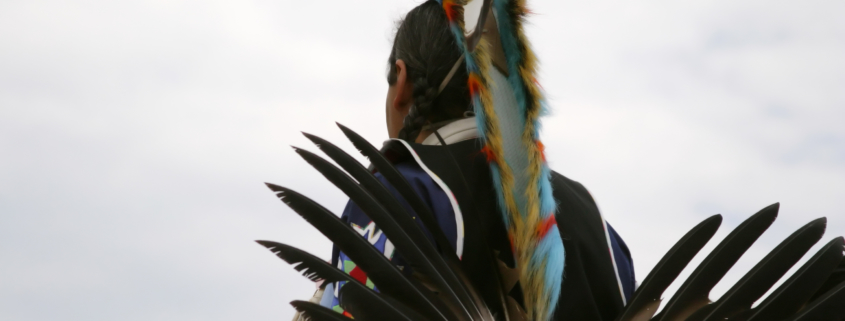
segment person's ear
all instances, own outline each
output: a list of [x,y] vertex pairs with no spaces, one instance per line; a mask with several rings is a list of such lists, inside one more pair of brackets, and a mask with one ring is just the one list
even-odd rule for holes
[[408,78],[407,67],[404,61],[400,59],[395,61],[397,77],[396,86],[396,95],[392,105],[393,108],[400,112],[407,113],[407,109],[409,109],[413,99],[413,83]]

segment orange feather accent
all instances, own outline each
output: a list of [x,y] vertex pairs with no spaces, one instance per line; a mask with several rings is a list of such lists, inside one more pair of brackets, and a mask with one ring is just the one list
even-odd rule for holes
[[481,91],[482,85],[482,84],[478,76],[474,73],[473,73],[469,75],[468,80],[468,86],[471,96],[474,97]]
[[487,162],[492,163],[496,162],[496,156],[494,152],[490,147],[485,145],[481,150],[481,152],[485,154]]
[[540,224],[537,227],[536,234],[537,232],[538,238],[537,242],[538,241],[542,240],[551,228],[556,226],[557,225],[554,213],[545,220]]
[[533,83],[537,85],[541,90],[544,89],[540,83],[537,79],[538,78],[532,77],[532,79]]
[[449,21],[454,23],[455,19],[455,8],[459,6],[459,5],[455,3],[451,0],[443,0],[442,5]]
[[546,161],[545,152],[545,148],[541,141],[537,140],[539,141],[536,141],[538,150],[543,161],[544,162]]

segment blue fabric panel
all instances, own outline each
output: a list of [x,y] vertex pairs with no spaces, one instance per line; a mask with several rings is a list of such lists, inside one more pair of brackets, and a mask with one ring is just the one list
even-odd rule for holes
[[327,284],[320,302],[320,305],[327,308],[332,308],[334,299],[333,297],[334,289],[334,284],[332,283],[328,283],[330,284]]
[[[415,191],[431,209],[452,247],[455,248],[457,241],[457,225],[454,212],[450,201],[446,194],[423,169],[411,161],[394,165],[410,184]],[[382,234],[376,238],[375,236],[381,233],[377,226],[373,229],[368,228],[372,221],[357,205],[349,200],[342,214],[341,219],[352,225],[365,230],[365,236],[380,251],[385,252],[386,236]],[[409,213],[416,215],[410,206],[392,186],[385,180],[381,174],[377,173],[375,175],[400,202]],[[332,259],[332,264],[344,270],[344,261],[350,261],[348,257],[334,245]],[[399,253],[387,253],[391,260],[406,273],[410,273],[406,263]],[[433,238],[420,220],[416,220],[428,238],[433,243]],[[338,301],[334,293],[325,293],[334,297],[331,306],[337,310]],[[344,282],[340,282],[337,288],[342,287]]]
[[630,300],[636,286],[636,283],[632,257],[626,244],[610,224],[607,224],[613,253],[617,266],[618,271],[626,301]]
[[[455,219],[455,215],[449,199],[446,194],[434,181],[430,176],[415,163],[406,162],[394,165],[397,169],[406,179],[417,193],[432,211],[445,235],[454,249],[457,242],[457,225]],[[356,205],[350,201],[347,204],[341,217],[349,223],[353,223],[362,227],[367,226],[371,221],[369,217]],[[401,196],[383,177],[380,173],[374,174],[400,202],[407,211],[415,215],[410,206]],[[431,241],[434,242],[432,237],[420,220],[417,220],[420,226]]]

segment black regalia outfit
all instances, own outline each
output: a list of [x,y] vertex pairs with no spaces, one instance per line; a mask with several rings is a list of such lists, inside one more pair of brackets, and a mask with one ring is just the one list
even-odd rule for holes
[[[324,282],[313,301],[295,301],[291,303],[304,317],[314,320],[603,320],[840,320],[845,319],[845,292],[842,237],[831,240],[758,305],[752,306],[824,235],[825,218],[814,220],[785,239],[718,300],[709,300],[709,292],[776,218],[779,204],[768,206],[739,225],[700,263],[669,300],[663,303],[661,295],[715,233],[722,221],[716,214],[693,228],[667,252],[639,286],[635,285],[631,255],[623,241],[603,219],[592,197],[581,184],[552,171],[547,165],[539,135],[539,120],[545,107],[542,91],[535,79],[535,59],[521,27],[527,11],[524,0],[440,0],[463,55],[453,68],[467,68],[472,105],[468,118],[432,128],[434,134],[420,145],[395,138],[379,150],[348,128],[340,126],[347,138],[372,163],[367,168],[338,147],[314,135],[305,135],[338,166],[302,148],[295,151],[351,199],[341,218],[293,190],[274,184],[267,185],[285,203],[334,243],[336,249],[331,263],[289,245],[268,241],[258,241],[307,277]],[[454,134],[449,127],[460,127]]]
[[[553,320],[613,320],[624,307],[624,301],[632,294],[620,290],[620,282],[634,283],[630,253],[621,238],[613,232],[605,229],[606,224],[590,194],[583,185],[556,172],[552,172],[552,187],[558,208],[555,215],[566,252],[565,277],[561,287],[561,296]],[[455,186],[452,190],[461,208],[466,226],[481,228],[467,228],[461,262],[467,271],[483,271],[484,258],[480,257],[489,251],[488,247],[502,254],[497,258],[512,265],[512,257],[505,226],[499,217],[489,213],[497,213],[496,197],[488,163],[480,150],[483,146],[479,140],[473,139],[444,146],[410,145],[423,163],[449,186]],[[391,142],[382,151],[393,156],[396,162],[412,162],[413,158],[401,143]],[[479,273],[467,275],[477,284],[495,285],[493,275]],[[625,264],[629,277],[621,281],[615,271]],[[620,267],[615,266],[613,256],[614,252],[620,258]],[[622,246],[609,246],[608,237]]]

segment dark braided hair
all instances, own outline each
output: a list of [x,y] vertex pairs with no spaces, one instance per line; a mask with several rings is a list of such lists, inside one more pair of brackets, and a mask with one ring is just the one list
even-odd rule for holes
[[451,31],[447,17],[442,7],[435,0],[429,0],[408,12],[397,31],[389,60],[388,84],[394,85],[397,80],[396,60],[401,59],[406,63],[408,80],[413,82],[413,102],[398,138],[413,142],[425,124],[460,118],[471,108],[465,67],[459,67],[442,92],[438,95],[437,91],[451,69],[461,56],[461,52]]

